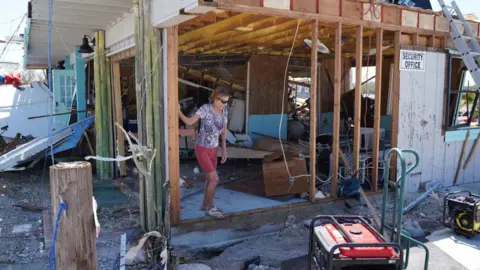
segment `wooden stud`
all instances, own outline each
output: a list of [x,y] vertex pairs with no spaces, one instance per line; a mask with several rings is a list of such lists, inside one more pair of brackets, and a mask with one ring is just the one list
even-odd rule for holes
[[163,99],[164,101],[163,72],[163,58],[161,55],[163,51],[161,49],[160,42],[162,42],[161,30],[153,28],[151,34],[151,43],[153,65],[152,68],[153,106],[154,139],[154,146],[157,152],[154,161],[154,171],[155,178],[154,178],[156,189],[156,202],[157,226],[160,227],[164,222],[163,218],[164,206],[164,190],[163,186],[165,182],[165,170],[163,164],[165,164],[165,139],[164,135],[165,131],[164,118],[165,117]]
[[[400,49],[401,31],[396,31],[394,38],[395,38],[394,45],[394,63],[393,86],[392,109],[391,148],[397,148],[398,144],[399,107],[400,89],[400,68],[399,70],[400,62]],[[390,179],[384,179],[385,182],[392,179],[396,179],[396,169],[397,165],[396,158],[397,158],[395,154],[391,159]],[[386,167],[389,164],[385,164]]]
[[179,179],[180,175],[179,168],[179,147],[178,102],[178,31],[178,27],[176,26],[166,28],[167,40],[166,48],[167,52],[166,62],[167,70],[167,104],[168,112],[167,116],[168,122],[168,153],[169,175],[169,179],[171,191],[171,222],[173,226],[180,222],[180,198]]
[[376,76],[375,93],[374,118],[374,132],[373,151],[372,160],[373,164],[372,187],[374,192],[376,192],[378,188],[378,168],[380,145],[380,129],[381,107],[382,79],[381,73],[382,75],[383,47],[383,29],[378,29],[376,39],[376,73],[380,76]]
[[360,159],[360,136],[361,118],[362,78],[363,56],[363,26],[357,26],[356,45],[356,85],[355,90],[354,113],[354,132],[353,155],[353,168],[356,173],[359,169]]
[[50,167],[50,178],[51,200],[52,209],[55,219],[60,207],[61,202],[65,203],[67,208],[62,214],[59,223],[58,232],[56,240],[55,256],[57,269],[97,269],[96,250],[96,230],[94,225],[93,204],[93,191],[92,170],[89,162],[74,162],[72,163],[60,163]]
[[[137,115],[138,139],[141,144],[144,142],[144,121],[143,104],[142,80],[143,82],[143,23],[141,14],[143,14],[139,0],[134,0],[133,10],[134,14],[134,26],[135,52],[135,85],[136,99]],[[140,223],[142,228],[147,232],[146,218],[147,214],[145,202],[145,180],[143,175],[139,173],[140,211]]]
[[[113,61],[113,91],[114,113],[115,116],[113,121],[122,125],[123,125],[122,102],[121,76],[120,71],[120,61]],[[116,143],[116,154],[120,156],[125,156],[125,137],[123,132],[118,132],[116,128],[113,129]],[[119,164],[118,169],[120,176],[127,176],[126,166],[126,162],[122,160]]]
[[338,190],[338,177],[339,155],[340,123],[340,118],[341,86],[342,66],[341,68],[342,58],[342,42],[341,38],[342,34],[342,24],[338,22],[335,34],[335,63],[334,86],[334,105],[333,128],[333,132],[332,155],[333,155],[331,168],[332,168],[331,174],[332,180],[332,196],[337,198]]
[[250,72],[251,64],[250,59],[247,64],[246,89],[246,94],[245,98],[246,102],[245,112],[245,133],[248,134],[249,115],[250,94],[250,80],[251,76]]
[[465,170],[468,166],[475,152],[476,147],[478,142],[480,138],[480,133],[479,133],[476,138],[470,151],[464,164],[463,169]]
[[[101,77],[100,72],[100,59],[99,46],[95,46],[94,53],[94,82],[96,95],[95,96],[95,101],[98,102],[102,100],[102,92],[100,91],[101,87],[100,80]],[[97,154],[101,155],[102,151],[102,139],[101,135],[102,131],[101,107],[99,102],[95,109],[95,145]],[[103,179],[103,162],[96,160],[96,173],[98,178]],[[98,42],[99,38],[99,32],[95,32],[95,38]]]
[[313,23],[311,41],[312,39],[311,54],[311,77],[310,98],[310,191],[310,201],[315,203],[316,187],[316,130],[317,132],[316,126],[317,102],[316,104],[317,86],[317,80],[318,54],[317,49],[318,27],[318,22],[316,19]]
[[435,36],[431,35],[433,36],[428,36],[427,39],[427,47],[433,47],[431,48],[435,47]]
[[[106,131],[106,137],[108,145],[108,157],[113,157],[115,152],[115,146],[113,134],[113,106],[112,97],[113,93],[112,86],[112,77],[111,75],[112,71],[112,67],[110,58],[106,57],[105,63],[106,85],[106,98],[104,102],[106,110],[106,125],[108,129]],[[114,178],[115,163],[109,161],[106,165],[108,166],[108,178]]]
[[412,34],[412,46],[419,46],[419,35],[417,33],[413,33],[415,34]]
[[[151,29],[149,17],[149,12],[144,12],[143,18],[144,28],[143,37],[144,69],[144,81],[143,79],[146,94],[145,103],[145,114],[146,124],[145,128],[146,136],[146,144],[149,148],[154,146],[154,133],[153,110],[152,66],[150,33]],[[147,207],[147,227],[149,231],[155,229],[157,220],[155,208],[156,208],[156,198],[155,175],[154,170],[152,170],[149,176],[145,176],[145,188]]]

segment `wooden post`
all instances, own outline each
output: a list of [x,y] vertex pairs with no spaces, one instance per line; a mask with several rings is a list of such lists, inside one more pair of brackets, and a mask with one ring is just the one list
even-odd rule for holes
[[342,33],[342,24],[338,22],[335,32],[335,58],[334,87],[334,106],[333,129],[332,158],[332,172],[331,170],[332,178],[332,197],[337,197],[338,189],[338,176],[339,154],[340,125],[340,113],[341,91],[341,76],[342,72],[341,68],[342,58],[342,53],[341,49],[342,45],[341,37]]
[[378,168],[380,145],[380,129],[381,107],[382,79],[382,75],[383,47],[383,29],[378,29],[376,35],[377,44],[376,45],[376,74],[379,76],[376,76],[375,93],[374,118],[374,128],[373,150],[372,159],[373,165],[372,188],[375,193],[378,188]]
[[[140,16],[142,10],[139,0],[133,0],[134,24],[134,30],[135,48],[136,52],[135,57],[135,83],[137,115],[138,139],[141,145],[144,141],[144,124],[145,116],[143,112],[143,89],[142,85],[143,77],[143,31],[143,16],[144,15]],[[143,229],[146,230],[146,217],[147,213],[145,205],[145,180],[143,175],[139,173],[140,188],[139,186],[140,200],[140,223]]]
[[353,155],[353,168],[356,173],[359,169],[360,144],[361,118],[361,110],[362,78],[363,56],[363,26],[357,26],[356,43],[356,85],[355,90],[354,113],[354,132]]
[[[123,125],[122,100],[121,82],[120,65],[120,61],[115,61],[111,64],[113,64],[113,89],[114,115],[114,121],[122,125]],[[116,154],[121,156],[125,156],[125,137],[123,132],[117,132],[117,127],[112,130],[114,131],[116,146]],[[126,176],[127,172],[126,171],[126,165],[125,161],[121,161],[118,169],[120,176]]]
[[[396,30],[394,38],[394,65],[393,88],[392,111],[392,123],[391,144],[391,148],[396,148],[398,144],[398,136],[399,114],[399,108],[400,86],[400,68],[399,70],[400,62],[400,46],[401,32]],[[396,168],[397,162],[396,155],[393,155],[391,161],[390,178],[396,180]],[[391,179],[384,179],[385,182]],[[389,166],[386,163],[385,166]]]
[[163,186],[165,178],[164,168],[163,164],[165,163],[165,139],[164,134],[165,130],[164,121],[164,107],[163,102],[164,92],[162,76],[163,76],[163,58],[161,54],[160,45],[162,41],[161,30],[153,28],[151,32],[151,45],[153,65],[152,68],[153,106],[154,139],[154,146],[157,152],[154,161],[154,166],[155,178],[154,178],[156,189],[156,204],[157,226],[161,226],[163,223],[163,195]]
[[412,36],[412,46],[416,47],[417,46],[419,45],[419,34],[417,33],[413,33]]
[[314,20],[312,28],[312,35],[311,58],[311,74],[310,97],[310,192],[310,201],[315,203],[316,188],[315,184],[316,184],[316,125],[317,104],[316,99],[317,91],[317,80],[318,54],[317,50],[318,28],[318,20]]
[[[107,142],[107,157],[113,157],[115,152],[115,148],[113,133],[113,111],[112,86],[111,75],[112,67],[110,57],[107,57],[105,60],[105,94],[106,97],[103,103],[106,109],[105,120],[106,129],[105,132],[105,139]],[[107,162],[107,178],[113,178],[115,169],[115,163],[111,162]]]
[[248,134],[248,129],[249,115],[249,111],[250,93],[250,59],[247,64],[247,70],[246,93],[245,100],[246,100],[245,104],[246,108],[245,113],[245,133]]
[[[151,50],[151,28],[150,24],[148,4],[144,2],[144,10],[143,15],[144,31],[143,35],[144,45],[144,59],[145,63],[144,70],[144,78],[146,97],[146,106],[145,110],[146,126],[145,130],[146,132],[146,143],[149,148],[154,146],[153,98],[153,88],[152,84],[153,80]],[[150,175],[145,177],[145,187],[147,207],[147,221],[148,229],[151,230],[157,229],[156,224],[157,220],[155,208],[156,208],[156,195],[155,174],[153,169]]]
[[62,213],[59,224],[55,246],[56,269],[97,269],[96,250],[96,232],[93,213],[93,190],[92,171],[90,163],[86,162],[74,162],[72,163],[60,163],[50,167],[50,177],[51,199],[53,215],[53,224],[55,224],[57,214],[59,210],[61,201],[66,202],[67,210]]
[[180,222],[180,200],[179,177],[179,148],[178,103],[178,26],[174,26],[166,29],[166,50],[167,55],[166,59],[167,75],[167,105],[168,113],[167,117],[168,121],[168,167],[171,192],[171,222],[173,226]]
[[[94,55],[94,72],[95,96],[95,104],[96,102],[95,111],[95,135],[96,143],[95,142],[96,149],[96,153],[101,156],[103,152],[102,149],[103,139],[102,135],[103,131],[102,120],[102,108],[101,104],[103,92],[101,90],[101,82],[100,61],[100,57],[99,46],[95,46]],[[104,175],[104,164],[105,162],[97,160],[96,163],[96,174],[99,179],[103,179]],[[95,39],[99,41],[99,32],[95,32]]]

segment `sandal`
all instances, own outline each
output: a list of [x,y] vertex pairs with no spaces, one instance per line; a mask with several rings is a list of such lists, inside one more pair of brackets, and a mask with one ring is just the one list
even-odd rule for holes
[[220,211],[220,210],[215,207],[211,208],[210,210],[206,211],[206,215],[217,219],[223,219],[224,217],[224,216]]

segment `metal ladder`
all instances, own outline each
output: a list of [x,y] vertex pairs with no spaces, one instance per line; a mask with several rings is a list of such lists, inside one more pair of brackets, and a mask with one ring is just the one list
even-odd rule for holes
[[[466,21],[457,4],[455,1],[451,1],[451,6],[446,6],[443,0],[438,0],[439,3],[443,11],[444,15],[448,20],[451,27],[450,35],[455,43],[457,49],[460,53],[462,57],[464,63],[467,68],[470,72],[473,79],[475,83],[479,88],[477,91],[477,95],[480,93],[480,68],[478,63],[480,63],[480,46],[469,25]],[[461,34],[458,28],[457,24],[458,20],[453,19],[453,15],[457,15],[459,19],[465,30],[465,35]]]

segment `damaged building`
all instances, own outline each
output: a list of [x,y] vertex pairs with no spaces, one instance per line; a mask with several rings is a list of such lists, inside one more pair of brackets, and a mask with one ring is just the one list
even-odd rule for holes
[[[480,181],[480,150],[475,147],[480,134],[478,96],[479,83],[467,68],[450,34],[450,24],[443,14],[433,12],[428,1],[381,1],[347,0],[276,1],[262,0],[173,1],[87,0],[78,2],[56,0],[50,31],[48,25],[48,6],[46,1],[31,1],[25,33],[25,67],[35,69],[46,69],[49,61],[45,52],[51,50],[51,62],[65,61],[64,69],[53,69],[51,83],[52,95],[44,84],[31,86],[55,101],[53,115],[32,111],[17,129],[9,123],[10,140],[18,133],[24,135],[29,118],[44,114],[42,128],[51,116],[56,127],[48,131],[38,130],[34,140],[0,157],[0,170],[26,166],[45,157],[39,153],[51,146],[50,138],[54,138],[55,153],[73,148],[83,138],[97,180],[119,179],[139,170],[140,222],[143,230],[150,231],[172,225],[174,237],[198,229],[240,227],[269,212],[273,221],[275,212],[304,208],[343,198],[361,198],[381,193],[386,183],[395,180],[400,169],[395,157],[390,164],[387,159],[394,148],[415,150],[420,158],[418,166],[408,175],[407,192],[415,192],[440,182],[444,187]],[[200,209],[204,193],[205,176],[194,157],[199,125],[185,125],[179,118],[179,105],[183,114],[191,116],[203,105],[209,103],[210,94],[219,86],[229,90],[227,137],[227,162],[218,166],[219,183],[215,193],[215,203],[225,216],[225,220],[213,220]],[[460,26],[462,33],[472,32],[476,40],[480,39],[480,23],[469,20],[470,29]],[[414,156],[405,155],[406,164],[416,163]],[[223,157],[219,146],[218,158]]]

